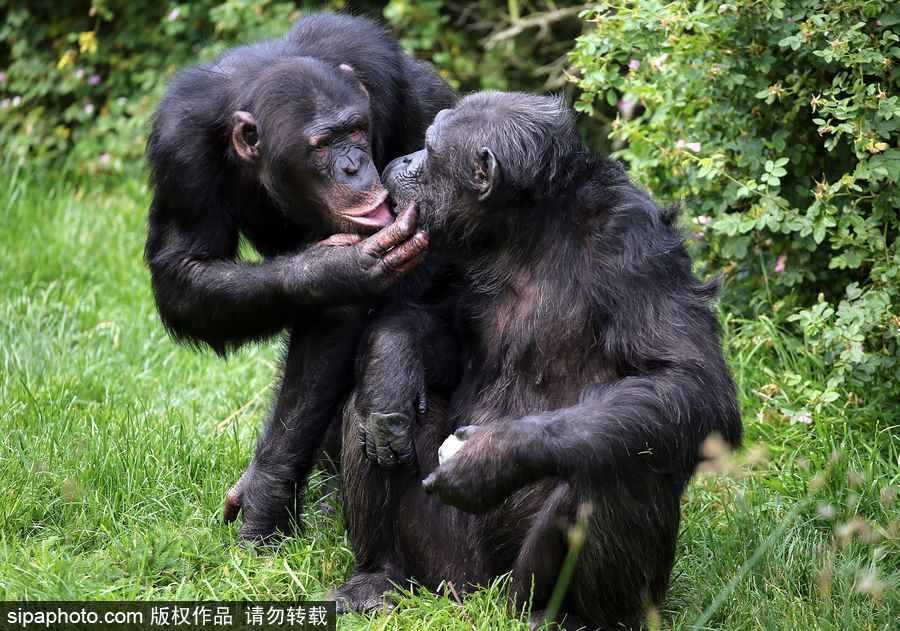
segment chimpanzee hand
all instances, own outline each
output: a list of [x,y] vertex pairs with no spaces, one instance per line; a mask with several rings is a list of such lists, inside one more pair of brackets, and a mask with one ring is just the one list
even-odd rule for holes
[[422,483],[426,493],[437,493],[443,502],[470,513],[483,513],[493,509],[524,483],[520,478],[520,468],[512,454],[511,444],[507,439],[510,434],[508,423],[495,423],[487,425],[471,425],[458,428],[454,434],[455,438],[464,442],[454,454],[444,460]]
[[382,467],[390,469],[398,466],[411,475],[418,475],[419,471],[412,431],[412,424],[427,412],[427,404],[425,371],[419,353],[402,351],[405,339],[394,340],[391,330],[370,336],[360,359],[362,363],[357,394],[353,403],[353,411],[358,427],[359,444],[368,458]]
[[290,281],[294,295],[313,295],[321,298],[338,297],[344,302],[352,302],[353,298],[377,297],[422,261],[428,246],[428,239],[424,231],[417,229],[417,210],[414,203],[408,206],[399,214],[394,222],[368,238],[355,234],[336,234],[316,244],[300,255],[301,267]]

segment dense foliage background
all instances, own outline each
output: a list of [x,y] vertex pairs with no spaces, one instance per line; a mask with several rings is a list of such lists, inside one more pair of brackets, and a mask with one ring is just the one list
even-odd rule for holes
[[[465,92],[484,88],[565,91],[582,113],[585,136],[600,149],[612,146],[631,167],[634,178],[665,202],[684,202],[703,273],[725,272],[729,279],[728,310],[747,316],[763,316],[786,324],[821,357],[827,373],[820,384],[787,375],[783,385],[801,394],[801,405],[783,403],[777,410],[795,421],[809,419],[829,404],[854,404],[866,383],[900,378],[898,297],[900,208],[900,93],[900,7],[887,0],[824,2],[818,0],[705,2],[640,0],[599,5],[483,0],[471,3],[395,0],[385,3],[327,1],[324,6],[382,17],[409,51],[431,60],[453,86]],[[0,141],[11,168],[35,168],[65,161],[69,169],[102,177],[139,165],[149,116],[168,77],[180,66],[211,57],[231,45],[280,34],[308,5],[270,0],[204,0],[188,3],[137,4],[126,0],[51,3],[11,2],[0,30]]]
[[687,199],[700,258],[731,276],[731,305],[743,304],[751,313],[793,322],[827,369],[824,385],[789,379],[804,394],[804,407],[785,410],[795,421],[817,415],[828,402],[852,403],[872,381],[899,380],[900,318],[897,313],[900,254],[897,237],[900,226],[900,92],[900,4],[888,1],[790,1],[709,3],[680,1],[666,3],[638,0],[613,9],[602,4],[586,14],[597,26],[579,38],[572,59],[581,72],[577,83],[583,90],[576,108],[591,115],[600,99],[620,108],[611,130],[636,178],[660,197]]
[[[309,8],[345,9],[382,19],[408,51],[428,60],[459,91],[489,88],[563,92],[578,110],[586,141],[627,161],[633,178],[663,202],[684,206],[684,225],[701,275],[724,274],[720,315],[745,417],[748,448],[714,477],[700,477],[687,492],[676,576],[664,620],[676,628],[893,628],[900,605],[900,520],[897,516],[900,322],[900,3],[889,0],[742,0],[721,2],[635,0],[587,5],[551,0],[288,2],[276,0],[204,0],[172,2],[0,0],[0,484],[7,496],[0,520],[0,598],[299,598],[335,587],[353,561],[339,520],[307,514],[308,535],[288,541],[278,555],[257,557],[234,547],[234,534],[218,520],[221,498],[249,456],[276,369],[274,345],[243,349],[226,364],[171,343],[156,318],[141,254],[148,194],[142,157],[149,117],[171,73],[236,44],[281,34]],[[460,609],[449,595],[409,595],[399,612],[378,621],[379,628],[407,628],[427,619],[435,628],[522,628],[508,618],[496,585]],[[315,478],[314,496],[327,486]]]
[[72,168],[98,172],[115,172],[142,155],[147,120],[168,78],[180,67],[210,58],[230,46],[280,35],[305,11],[319,9],[345,10],[377,18],[390,26],[406,50],[431,61],[457,90],[562,88],[568,52],[585,25],[578,15],[582,7],[542,8],[529,16],[524,5],[492,1],[453,3],[436,0],[376,2],[282,2],[270,0],[199,0],[188,3],[137,3],[124,0],[67,1],[48,3],[16,0],[0,3],[5,9],[0,32],[0,138],[4,151],[26,160],[31,167],[44,166],[66,156]]

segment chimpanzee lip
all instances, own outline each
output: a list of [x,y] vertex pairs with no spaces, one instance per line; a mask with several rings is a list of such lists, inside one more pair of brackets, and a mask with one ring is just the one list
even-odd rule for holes
[[388,193],[385,189],[379,197],[379,201],[363,212],[361,213],[345,213],[346,220],[363,227],[371,229],[380,229],[386,226],[392,222],[394,218],[390,211],[387,202]]
[[386,189],[382,189],[378,196],[376,203],[375,201],[369,208],[359,211],[344,211],[343,215],[349,218],[356,217],[365,217],[374,212],[387,200],[388,192]]

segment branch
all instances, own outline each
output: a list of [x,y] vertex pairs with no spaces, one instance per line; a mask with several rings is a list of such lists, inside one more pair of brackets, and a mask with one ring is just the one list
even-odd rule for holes
[[484,48],[489,49],[503,41],[516,37],[527,29],[537,27],[545,30],[549,25],[576,15],[580,12],[594,6],[592,3],[573,7],[569,7],[535,14],[523,19],[516,21],[509,27],[493,34],[482,41]]

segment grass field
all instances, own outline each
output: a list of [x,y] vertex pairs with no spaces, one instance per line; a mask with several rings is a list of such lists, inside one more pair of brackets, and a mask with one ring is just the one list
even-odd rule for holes
[[[353,563],[339,509],[333,518],[306,512],[304,532],[267,555],[236,547],[237,528],[220,523],[223,494],[246,465],[269,402],[268,388],[276,369],[277,343],[242,350],[226,361],[174,345],[157,319],[141,254],[148,193],[139,176],[104,188],[76,178],[27,177],[6,165],[0,187],[0,486],[4,496],[0,518],[0,599],[288,599],[321,597],[341,582]],[[814,383],[824,378],[822,362],[763,318],[749,323],[731,319],[723,306],[729,359],[740,388],[748,445],[727,474],[697,478],[684,498],[680,547],[669,600],[658,616],[661,628],[770,629],[890,629],[900,620],[897,490],[900,485],[898,411],[888,384],[857,393],[859,400],[839,401],[810,424],[788,424],[779,407],[803,405],[791,399],[790,372]],[[504,607],[503,580],[456,605],[451,595],[404,595],[391,615],[344,617],[340,628],[465,629],[524,628]],[[313,479],[312,502],[323,493],[322,474]]]

